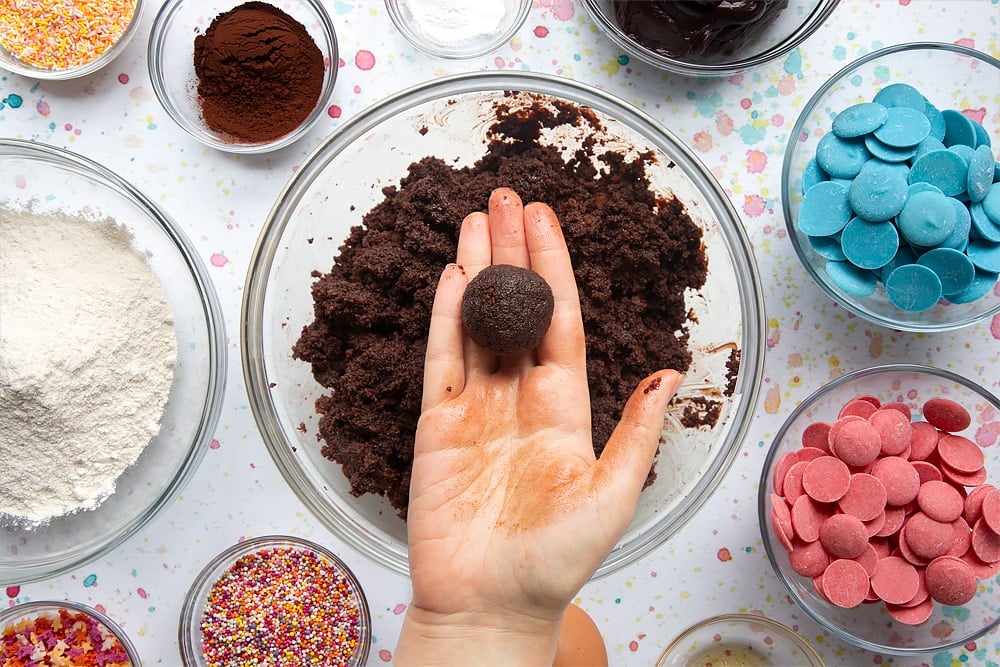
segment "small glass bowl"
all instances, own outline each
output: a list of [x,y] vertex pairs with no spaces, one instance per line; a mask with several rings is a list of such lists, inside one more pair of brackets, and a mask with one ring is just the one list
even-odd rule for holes
[[59,617],[61,612],[67,612],[72,617],[86,617],[79,619],[89,623],[93,620],[102,636],[114,638],[122,647],[127,657],[127,661],[101,662],[94,664],[125,665],[129,667],[141,667],[142,664],[135,646],[120,626],[105,614],[89,606],[80,603],[67,601],[32,601],[19,604],[0,610],[0,637],[12,628],[16,633],[20,624],[29,624],[41,618],[54,619]]
[[[471,59],[491,53],[513,37],[525,22],[532,5],[532,0],[503,0],[503,15],[496,17],[496,23],[483,32],[470,36],[455,36],[455,29],[420,22],[435,4],[435,0],[385,0],[385,6],[396,29],[415,47],[432,56],[448,59]],[[470,8],[482,4],[482,0],[470,0]],[[474,10],[468,9],[463,13],[467,13]]]
[[836,8],[840,0],[789,0],[788,5],[761,34],[730,55],[711,55],[671,56],[639,42],[623,30],[615,16],[611,0],[582,0],[592,19],[616,45],[628,54],[657,68],[679,75],[699,77],[729,76],[764,65],[781,57],[800,45],[811,35],[819,29]]
[[1000,59],[953,43],[906,43],[872,52],[842,68],[817,90],[803,108],[789,136],[782,167],[781,192],[784,221],[795,252],[808,273],[828,296],[851,312],[875,324],[909,332],[937,332],[951,330],[974,324],[1000,313],[1000,290],[996,286],[978,300],[962,304],[940,301],[930,309],[916,312],[902,310],[891,303],[881,281],[870,296],[857,296],[848,292],[831,279],[825,258],[816,251],[809,237],[800,231],[797,221],[803,198],[803,177],[807,164],[815,155],[819,141],[830,131],[833,118],[842,110],[854,104],[871,101],[879,90],[892,83],[906,83],[916,88],[939,109],[973,110],[984,114],[982,122],[994,146],[1000,146],[1000,106],[996,93],[1000,72]]
[[[795,603],[837,639],[875,653],[909,655],[932,653],[962,645],[995,628],[1000,622],[1000,597],[994,589],[996,580],[980,580],[980,592],[964,607],[946,607],[935,602],[931,618],[919,625],[908,625],[895,621],[881,603],[848,608],[835,606],[819,596],[810,578],[799,575],[791,567],[786,551],[776,536],[770,509],[770,497],[775,466],[784,453],[802,448],[802,433],[809,424],[819,421],[834,422],[842,406],[851,399],[863,395],[873,396],[883,403],[898,401],[906,403],[917,417],[924,402],[933,397],[946,397],[964,406],[973,416],[972,425],[960,434],[975,441],[977,430],[987,434],[995,425],[996,415],[1000,414],[1000,400],[986,389],[950,371],[920,365],[893,364],[859,370],[840,377],[819,389],[800,403],[779,429],[765,458],[758,488],[758,514],[764,548],[774,572]],[[996,484],[1000,477],[1000,446],[984,447],[987,482]]]
[[[340,465],[323,457],[317,434],[316,400],[330,393],[314,379],[310,364],[292,357],[292,349],[305,326],[314,320],[313,270],[327,271],[345,238],[384,197],[383,188],[398,185],[412,163],[431,155],[458,167],[470,166],[487,152],[488,133],[501,107],[512,117],[538,103],[548,108],[557,103],[580,108],[606,128],[601,132],[561,126],[538,141],[572,151],[584,140],[597,142],[597,151],[651,156],[644,161],[652,190],[665,196],[676,195],[702,230],[708,268],[707,284],[690,295],[689,344],[693,363],[665,418],[663,438],[672,445],[660,449],[656,482],[642,492],[632,523],[596,572],[596,578],[621,569],[659,546],[691,519],[711,495],[734,460],[749,424],[762,377],[764,326],[760,281],[743,226],[725,193],[694,153],[656,121],[606,93],[568,79],[535,73],[477,72],[434,79],[389,97],[352,118],[315,151],[290,180],[269,215],[251,259],[243,302],[242,359],[251,408],[268,450],[289,485],[320,520],[344,542],[381,565],[404,576],[408,575],[406,525],[386,499],[373,494],[355,495]],[[698,410],[699,400],[718,405],[721,411],[713,427],[692,425],[684,416],[684,409]],[[389,142],[394,151],[373,151],[371,147]],[[738,372],[726,367],[736,354]]]
[[0,69],[31,78],[41,80],[68,80],[91,74],[103,68],[116,58],[126,47],[138,31],[140,26],[144,0],[136,0],[132,15],[127,26],[124,31],[114,44],[110,46],[98,56],[85,63],[70,67],[53,69],[36,66],[23,60],[0,44]]
[[281,3],[280,9],[305,27],[324,57],[324,78],[320,94],[312,111],[295,130],[275,139],[262,142],[247,142],[209,128],[203,118],[201,103],[197,90],[198,81],[194,66],[194,43],[196,36],[203,34],[217,16],[243,4],[247,0],[167,0],[155,16],[149,37],[147,58],[150,77],[155,95],[170,117],[186,132],[207,146],[226,152],[246,154],[264,153],[286,147],[307,134],[325,112],[333,91],[339,64],[339,48],[332,20],[320,0],[303,0]]
[[655,667],[704,667],[708,665],[746,665],[750,667],[784,667],[792,665],[799,667],[824,667],[823,661],[813,648],[798,634],[789,628],[766,617],[750,614],[726,614],[703,620],[689,627],[671,642],[658,659]]
[[[179,647],[183,664],[189,667],[208,667],[209,663],[203,651],[203,624],[210,593],[218,581],[236,565],[251,568],[262,561],[250,560],[256,556],[277,555],[282,558],[287,554],[300,552],[311,557],[315,556],[320,564],[342,577],[352,604],[357,610],[358,643],[345,667],[359,667],[365,664],[370,650],[372,627],[369,608],[363,589],[351,570],[336,554],[322,546],[303,538],[280,535],[272,535],[248,539],[237,543],[222,551],[206,565],[193,582],[183,602],[178,633]],[[264,587],[265,579],[256,579],[256,587],[258,594]],[[283,623],[291,624],[297,620],[284,616]],[[258,637],[259,642],[270,638]]]
[[173,380],[160,422],[161,427],[134,464],[117,479],[114,492],[94,509],[75,512],[41,523],[0,515],[0,586],[25,583],[65,573],[114,549],[166,507],[187,483],[206,452],[221,410],[226,370],[226,353],[222,311],[207,272],[191,242],[171,218],[136,188],[101,165],[73,153],[39,143],[0,138],[0,201],[16,210],[31,206],[35,212],[83,212],[115,219],[132,233],[134,249],[148,254],[149,266],[160,280],[173,315],[177,354]]

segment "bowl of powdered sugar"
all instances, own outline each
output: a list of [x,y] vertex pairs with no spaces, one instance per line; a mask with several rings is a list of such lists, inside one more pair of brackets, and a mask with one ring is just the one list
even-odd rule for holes
[[212,434],[221,404],[225,362],[220,309],[204,268],[185,237],[165,213],[132,186],[103,167],[72,153],[40,144],[0,139],[0,462],[0,585],[25,582],[61,573],[110,550],[142,526],[175,496],[196,466]]

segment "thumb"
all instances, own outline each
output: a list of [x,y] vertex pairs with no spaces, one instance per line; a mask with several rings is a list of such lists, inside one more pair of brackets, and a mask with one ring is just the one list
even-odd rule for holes
[[599,462],[614,495],[632,509],[646,480],[658,447],[667,405],[681,383],[683,376],[674,370],[661,370],[650,375],[641,381],[626,403],[620,420],[601,455]]

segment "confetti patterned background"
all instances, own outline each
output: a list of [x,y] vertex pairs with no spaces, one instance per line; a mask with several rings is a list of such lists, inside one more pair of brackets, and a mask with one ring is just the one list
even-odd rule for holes
[[586,586],[576,600],[602,627],[613,665],[652,665],[669,641],[694,620],[725,612],[762,612],[793,627],[811,641],[829,665],[1000,665],[1000,631],[958,649],[918,660],[873,655],[840,644],[793,606],[771,571],[762,547],[756,516],[757,480],[766,449],[784,417],[819,384],[856,368],[897,361],[926,363],[955,370],[1000,393],[1000,316],[955,333],[938,335],[905,334],[869,325],[831,302],[811,281],[796,260],[780,214],[779,182],[782,152],[799,109],[827,77],[853,59],[883,46],[910,41],[950,41],[1000,56],[1000,5],[997,0],[843,0],[826,25],[799,49],[771,65],[734,78],[700,81],[670,76],[625,56],[596,28],[582,6],[570,0],[536,0],[519,35],[492,55],[465,62],[434,60],[415,50],[393,27],[381,1],[326,1],[341,47],[340,74],[328,114],[303,140],[279,152],[257,157],[237,157],[206,149],[175,126],[153,97],[146,68],[145,39],[158,3],[150,2],[137,37],[117,60],[99,73],[71,82],[43,83],[0,72],[0,135],[62,146],[97,160],[128,178],[173,216],[194,242],[211,273],[226,315],[230,360],[226,402],[212,447],[183,495],[142,530],[108,556],[63,576],[0,591],[0,605],[36,599],[73,599],[99,607],[121,623],[137,645],[146,665],[178,665],[177,625],[183,594],[210,557],[241,538],[271,533],[298,534],[336,549],[365,586],[373,614],[375,637],[369,664],[389,664],[409,594],[407,580],[387,573],[344,546],[312,518],[280,477],[257,433],[248,407],[239,361],[238,323],[245,272],[254,243],[273,201],[306,155],[347,118],[408,84],[459,71],[502,69],[545,72],[594,84],[650,113],[692,148],[717,177],[739,211],[756,252],[767,305],[767,349],[762,392],[747,439],[733,468],[695,520],[657,551],[622,572]]

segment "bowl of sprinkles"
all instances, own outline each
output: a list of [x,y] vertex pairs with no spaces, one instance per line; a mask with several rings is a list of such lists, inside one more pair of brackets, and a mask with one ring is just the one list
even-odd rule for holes
[[40,1],[0,3],[0,69],[33,78],[54,80],[77,78],[94,72],[105,66],[121,53],[137,31],[144,0],[75,0],[71,2]]
[[224,550],[205,567],[191,586],[183,605],[179,630],[180,651],[185,665],[204,667],[238,667],[269,664],[291,667],[310,665],[349,667],[365,664],[370,649],[371,635],[370,613],[362,588],[351,570],[331,551],[308,540],[290,536],[263,536],[242,541]]
[[33,601],[16,605],[0,611],[0,664],[13,667],[30,667],[96,665],[104,667],[141,667],[141,662],[135,648],[121,628],[104,613],[83,604],[65,601]]

